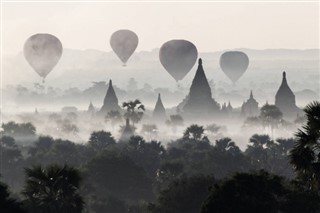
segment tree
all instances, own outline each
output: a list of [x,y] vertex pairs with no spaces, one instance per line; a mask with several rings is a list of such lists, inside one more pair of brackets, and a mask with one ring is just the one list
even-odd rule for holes
[[208,176],[195,176],[190,178],[184,177],[180,178],[170,183],[168,187],[165,190],[161,191],[156,203],[151,206],[151,213],[181,213],[200,213],[202,203],[208,195],[209,188],[215,184],[215,178]]
[[187,128],[184,133],[183,136],[183,138],[188,139],[193,139],[197,141],[202,140],[204,136],[204,130],[203,126],[193,125],[192,125],[188,127]]
[[232,177],[223,181],[211,188],[209,196],[205,201],[202,207],[201,213],[221,212],[226,213],[242,212],[251,213],[276,213],[281,212],[286,213],[313,212],[317,212],[319,207],[319,196],[315,193],[310,193],[297,188],[291,183],[286,182],[282,177],[270,174],[264,171],[260,171],[256,173],[237,173]]
[[26,199],[25,201],[29,211],[36,213],[40,213],[44,212],[53,213],[59,212],[64,213],[77,213],[82,212],[84,205],[83,200],[79,193],[79,189],[81,180],[80,172],[76,169],[72,167],[66,166],[61,166],[54,164],[46,166],[45,168],[39,166],[35,166],[32,168],[25,168],[26,177],[26,181],[24,189],[22,193]]
[[165,148],[161,145],[161,143],[156,141],[146,142],[142,137],[138,136],[132,136],[126,145],[123,149],[122,152],[133,160],[135,164],[136,164],[142,167],[148,175],[149,177],[153,178],[156,176],[156,172],[159,167],[160,167],[160,163],[165,152]]
[[16,141],[21,141],[25,142],[26,141],[30,142],[34,140],[36,137],[36,129],[32,123],[16,123],[12,121],[9,122],[5,124],[2,124],[3,132],[4,135],[13,137]]
[[1,170],[4,179],[6,183],[8,183],[10,187],[14,187],[14,184],[20,182],[21,172],[20,173],[21,168],[21,164],[23,160],[21,151],[17,145],[16,144],[14,138],[13,138],[9,136],[4,136],[0,138],[0,144]]
[[120,112],[118,111],[109,111],[105,117],[105,121],[107,122],[110,121],[111,123],[112,128],[114,129],[114,126],[117,124],[122,122],[122,116]]
[[290,153],[290,162],[294,167],[299,176],[305,183],[307,188],[311,189],[320,190],[320,144],[319,146],[320,138],[320,102],[315,101],[305,106],[304,110],[306,117],[306,121],[305,125],[295,133],[296,138],[296,142],[293,148]]
[[116,143],[113,137],[110,132],[106,132],[102,130],[100,131],[95,131],[91,133],[89,140],[89,146],[90,146],[96,150],[99,151],[106,148],[107,147]]
[[25,213],[25,212],[22,207],[22,204],[16,200],[10,197],[9,191],[7,186],[1,182],[0,183],[0,211],[4,213]]
[[44,154],[50,150],[52,145],[54,144],[54,139],[50,136],[39,136],[38,140],[35,142],[34,147],[29,148],[29,154],[31,154],[31,156],[35,156],[37,155],[39,156]]
[[240,148],[236,145],[234,141],[231,140],[233,139],[227,138],[221,138],[223,139],[216,140],[215,148],[222,152],[226,152],[231,153],[234,155],[240,154],[241,152]]
[[95,191],[95,195],[101,199],[106,198],[111,195],[119,199],[123,199],[127,201],[137,201],[143,199],[148,201],[152,200],[154,196],[152,192],[152,184],[151,179],[148,178],[144,169],[136,164],[127,156],[119,152],[105,150],[89,161],[86,167],[88,181],[93,184],[93,187]]
[[269,105],[267,104],[263,106],[260,111],[260,117],[264,126],[264,127],[269,126],[271,129],[272,139],[273,137],[274,128],[278,127],[282,119],[283,115],[283,114],[279,109],[279,108],[274,105]]
[[[134,101],[123,102],[122,107],[126,109],[126,114],[125,112],[124,116],[132,121],[133,127],[134,125],[134,124],[139,122],[142,119],[143,115],[143,111],[145,111],[145,108],[143,104],[137,99]],[[142,111],[137,111],[140,110]]]
[[278,139],[274,141],[267,135],[261,135],[255,134],[249,139],[249,143],[247,148],[245,151],[246,156],[248,156],[253,166],[258,169],[263,169],[269,172],[279,175],[285,175],[288,177],[292,178],[292,169],[289,163],[288,158],[289,151],[292,147],[294,143],[294,139]]

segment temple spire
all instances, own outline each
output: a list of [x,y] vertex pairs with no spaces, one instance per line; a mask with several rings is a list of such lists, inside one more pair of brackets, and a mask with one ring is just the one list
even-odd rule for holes
[[109,80],[109,86],[106,95],[104,99],[103,105],[99,113],[105,116],[109,111],[120,111],[121,109],[119,105],[118,104],[118,99],[116,95],[112,84],[112,80]]
[[275,104],[281,111],[286,119],[290,119],[295,117],[296,114],[300,112],[300,110],[296,105],[295,96],[288,84],[287,81],[286,77],[286,73],[285,70],[282,74],[283,77],[282,80],[281,84],[276,94],[275,99]]
[[203,117],[208,118],[208,115],[212,115],[213,112],[218,112],[220,107],[219,106],[212,97],[211,89],[205,74],[202,64],[202,60],[201,57],[198,61],[198,67],[196,71],[195,76],[193,80],[191,85],[189,94],[186,99],[184,106],[182,106],[183,113],[186,113],[194,117],[200,118],[199,117],[199,116]]
[[250,94],[250,99],[253,99],[253,94],[251,89]]
[[161,95],[159,92],[158,97],[153,113],[153,119],[155,119],[157,121],[165,121],[166,119],[166,111],[161,99]]
[[286,72],[284,70],[283,72],[282,85],[288,87],[286,76]]

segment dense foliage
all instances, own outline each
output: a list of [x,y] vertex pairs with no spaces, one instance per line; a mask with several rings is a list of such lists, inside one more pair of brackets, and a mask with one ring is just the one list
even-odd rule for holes
[[[307,121],[303,129],[298,131],[295,138],[279,138],[274,140],[265,134],[256,134],[252,135],[245,150],[241,150],[231,138],[223,137],[213,141],[209,140],[210,135],[206,135],[206,128],[198,125],[190,125],[179,138],[164,146],[160,141],[147,140],[140,136],[134,136],[127,142],[117,142],[111,133],[103,130],[92,132],[86,144],[77,144],[69,140],[55,139],[50,136],[38,136],[31,145],[22,146],[17,143],[16,134],[21,138],[18,132],[27,129],[28,135],[37,136],[31,124],[25,125],[12,123],[3,125],[4,131],[0,145],[2,156],[1,178],[11,189],[17,200],[12,199],[5,185],[0,184],[0,212],[12,204],[14,208],[23,208],[29,212],[87,212],[100,213],[111,212],[160,213],[181,212],[192,213],[225,212],[314,212],[318,210],[319,199],[318,195],[320,175],[319,164],[319,113],[320,103],[314,102],[305,109]],[[216,126],[208,126],[215,132]],[[298,175],[296,179],[294,168]]]

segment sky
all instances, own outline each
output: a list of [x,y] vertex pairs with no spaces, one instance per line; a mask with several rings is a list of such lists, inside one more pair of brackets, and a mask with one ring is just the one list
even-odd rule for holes
[[112,33],[120,29],[129,29],[135,32],[139,37],[139,43],[137,51],[149,51],[155,48],[160,48],[162,44],[171,39],[185,39],[194,43],[197,47],[199,52],[206,52],[237,48],[270,49],[286,48],[291,49],[310,49],[319,48],[319,3],[288,2],[284,3],[256,3],[230,2],[194,3],[180,2],[170,3],[150,2],[146,3],[132,2],[122,3],[108,2],[84,3],[78,2],[60,3],[36,2],[30,3],[5,1],[2,7],[2,52],[6,55],[16,54],[21,51],[27,38],[36,33],[49,33],[58,37],[65,48],[82,50],[89,49],[95,49],[105,51],[112,51],[108,41]]

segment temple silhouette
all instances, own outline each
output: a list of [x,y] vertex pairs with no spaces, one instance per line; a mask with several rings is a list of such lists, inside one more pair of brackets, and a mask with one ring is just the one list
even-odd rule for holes
[[220,106],[212,97],[211,90],[202,65],[202,59],[200,58],[198,62],[198,67],[194,78],[191,85],[189,94],[187,96],[183,101],[183,102],[178,105],[179,110],[181,109],[183,116],[187,118],[206,119],[212,118],[213,116],[218,114],[220,110]]
[[258,116],[260,112],[258,105],[259,105],[255,98],[254,100],[253,94],[251,89],[250,94],[250,96],[248,100],[243,102],[241,109],[241,116],[245,117],[249,117]]
[[295,97],[294,93],[292,91],[289,86],[287,82],[286,76],[286,72],[283,72],[283,75],[282,82],[276,94],[275,99],[275,104],[280,110],[283,114],[284,118],[294,118],[299,114],[301,113],[301,109],[296,106]]
[[166,111],[164,106],[162,102],[160,93],[159,92],[158,97],[155,107],[153,111],[152,119],[156,122],[165,122],[166,120]]
[[113,111],[120,111],[121,109],[118,103],[118,99],[116,95],[112,84],[112,80],[109,81],[109,86],[105,97],[104,100],[103,105],[98,113],[98,115],[103,116],[107,115],[108,112]]

